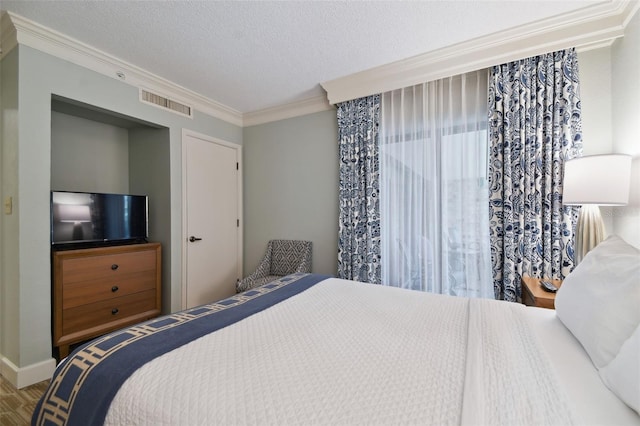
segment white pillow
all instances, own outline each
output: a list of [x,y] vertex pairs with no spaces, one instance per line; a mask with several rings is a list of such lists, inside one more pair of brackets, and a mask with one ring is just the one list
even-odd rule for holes
[[640,323],[640,251],[616,236],[611,236],[587,253],[580,264],[566,278],[557,293],[555,301],[556,314],[564,324],[580,342],[590,357],[595,366],[599,369],[607,365],[615,358],[624,342],[632,335]]
[[602,379],[609,389],[615,393],[620,399],[640,414],[640,325],[635,331],[630,338],[625,341],[616,357],[606,366],[602,368],[599,372]]

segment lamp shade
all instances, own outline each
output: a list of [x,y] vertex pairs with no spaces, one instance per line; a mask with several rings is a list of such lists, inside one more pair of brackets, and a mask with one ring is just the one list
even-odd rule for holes
[[564,166],[563,205],[581,205],[590,204],[615,206],[626,205],[629,199],[631,156],[618,154],[608,154],[604,155],[595,155],[582,157],[566,161]]

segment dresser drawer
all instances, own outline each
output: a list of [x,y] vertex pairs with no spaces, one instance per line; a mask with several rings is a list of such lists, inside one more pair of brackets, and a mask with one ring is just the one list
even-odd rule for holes
[[93,281],[105,279],[117,279],[119,276],[139,272],[156,270],[156,254],[154,250],[146,250],[127,253],[108,254],[64,259],[62,262],[61,278],[65,285],[72,283],[87,281]]
[[126,318],[132,316],[156,309],[155,290],[150,290],[129,295],[67,309],[64,309],[62,313],[62,331],[65,335],[83,331],[94,327],[101,326],[107,328],[110,322],[115,322]]
[[102,277],[94,280],[69,283],[65,283],[62,288],[62,308],[67,309],[104,300],[111,300],[123,296],[147,290],[155,290],[156,286],[156,269],[148,271],[141,271]]

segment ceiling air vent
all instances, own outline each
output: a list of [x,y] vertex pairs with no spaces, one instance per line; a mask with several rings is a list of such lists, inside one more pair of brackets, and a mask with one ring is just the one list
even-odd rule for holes
[[141,101],[176,113],[190,118],[194,118],[193,117],[192,107],[188,105],[172,100],[164,96],[141,89],[140,92],[140,99]]

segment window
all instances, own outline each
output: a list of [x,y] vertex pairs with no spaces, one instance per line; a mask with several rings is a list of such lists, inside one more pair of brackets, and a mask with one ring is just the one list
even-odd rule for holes
[[382,98],[380,162],[381,241],[382,280],[384,284],[425,291],[471,297],[493,297],[490,259],[487,172],[488,147],[487,126],[487,71],[476,72],[385,93]]

